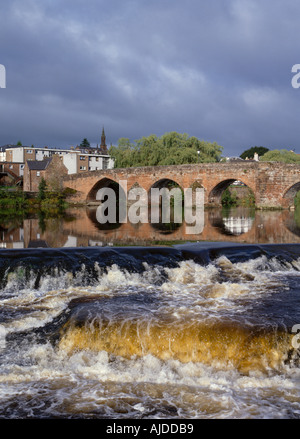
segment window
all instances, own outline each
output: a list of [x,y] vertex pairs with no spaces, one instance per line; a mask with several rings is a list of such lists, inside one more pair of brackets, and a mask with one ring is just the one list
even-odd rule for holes
[[85,156],[80,156],[80,160],[85,160]]
[[86,167],[84,166],[80,166],[80,170],[86,170]]
[[9,169],[13,169],[13,165],[9,165]]
[[32,154],[32,150],[28,150],[26,151],[28,154]]
[[37,171],[37,175],[36,173],[37,177],[40,177],[40,171]]

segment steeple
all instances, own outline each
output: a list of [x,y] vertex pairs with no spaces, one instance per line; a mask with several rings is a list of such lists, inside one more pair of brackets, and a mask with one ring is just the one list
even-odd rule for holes
[[104,126],[102,130],[101,141],[100,148],[105,151],[107,150],[106,139],[104,128]]

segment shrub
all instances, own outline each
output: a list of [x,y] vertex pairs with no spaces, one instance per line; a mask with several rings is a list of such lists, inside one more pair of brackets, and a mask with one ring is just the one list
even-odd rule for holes
[[221,198],[221,202],[223,206],[236,206],[237,204],[237,196],[235,192],[231,193],[231,192],[228,187],[223,193]]

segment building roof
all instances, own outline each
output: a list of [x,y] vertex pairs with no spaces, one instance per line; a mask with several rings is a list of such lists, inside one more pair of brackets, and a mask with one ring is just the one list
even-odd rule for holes
[[0,152],[3,152],[7,150],[5,149],[16,148],[25,148],[32,149],[32,147],[25,146],[21,145],[17,145],[8,144],[0,146]]
[[46,150],[52,152],[60,153],[61,152],[75,152],[83,154],[109,156],[109,153],[107,149],[100,146],[86,148],[78,146],[76,148],[72,147],[68,148],[60,148],[44,146],[45,147],[36,147],[32,146],[18,145],[7,144],[5,145],[0,146],[0,152],[4,152],[8,149],[21,148],[25,149],[29,149],[37,151]]
[[45,170],[49,165],[52,160],[52,156],[51,158],[46,158],[43,160],[27,160],[27,163],[29,170]]
[[230,157],[228,158],[227,156],[227,162],[236,162],[243,161],[245,160],[239,157]]
[[72,151],[74,152],[81,153],[79,154],[97,155],[97,156],[100,155],[108,156],[109,154],[107,150],[103,150],[102,148],[97,146],[98,147],[92,147],[86,148],[78,146]]

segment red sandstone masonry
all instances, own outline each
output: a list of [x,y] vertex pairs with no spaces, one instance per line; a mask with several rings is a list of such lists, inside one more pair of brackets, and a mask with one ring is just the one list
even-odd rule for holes
[[63,186],[71,188],[78,191],[73,201],[84,203],[95,200],[95,194],[99,188],[105,186],[105,178],[118,182],[123,180],[127,182],[127,190],[136,184],[148,191],[156,183],[164,179],[173,180],[183,188],[189,188],[196,182],[204,188],[206,205],[220,205],[222,191],[234,180],[239,180],[246,184],[254,193],[257,207],[277,208],[281,207],[286,208],[293,204],[293,197],[300,188],[300,165],[269,162],[246,162],[215,163],[169,166],[128,168],[93,171],[65,176],[63,180]]

